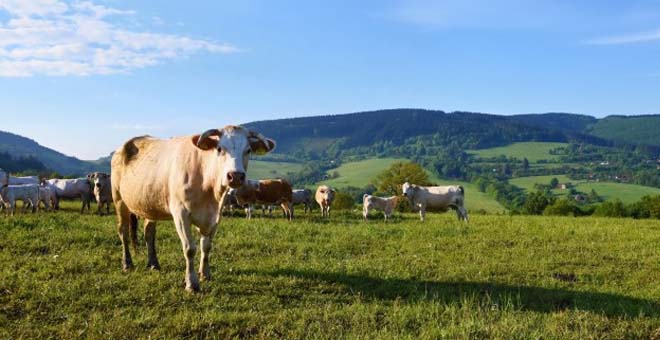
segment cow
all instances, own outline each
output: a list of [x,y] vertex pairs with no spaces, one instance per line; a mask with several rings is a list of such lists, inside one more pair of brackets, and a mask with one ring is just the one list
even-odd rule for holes
[[227,211],[229,215],[232,215],[234,211],[239,205],[236,196],[236,189],[229,189],[227,191],[223,206],[223,212]]
[[363,216],[365,221],[368,220],[368,215],[371,210],[379,210],[383,211],[386,223],[391,216],[399,200],[399,196],[393,196],[385,198],[371,195],[367,194],[363,194]]
[[80,212],[84,213],[85,208],[91,211],[90,204],[92,193],[91,184],[87,178],[77,178],[75,179],[49,179],[44,183],[49,189],[55,193],[56,199],[54,206],[55,210],[59,210],[59,202],[61,198],[72,199],[80,197],[82,201],[82,206]]
[[103,215],[102,210],[105,205],[106,210],[106,214],[110,214],[110,206],[112,202],[111,180],[111,176],[108,174],[100,172],[95,172],[87,175],[88,180],[92,183],[93,191],[94,196],[97,202],[97,215]]
[[37,211],[39,199],[39,185],[34,184],[14,185],[9,185],[5,182],[0,189],[0,194],[3,204],[9,205],[9,209],[8,213],[15,214],[16,206],[16,201],[20,200],[24,202],[24,208],[30,203],[32,214]]
[[40,185],[38,189],[39,189],[39,194],[38,203],[44,202],[43,203],[46,211],[52,211],[53,201],[54,203],[53,196],[54,195],[51,191],[49,187],[43,186]]
[[304,211],[306,215],[309,210],[311,213],[312,203],[312,190],[304,188],[306,189],[296,189],[292,191],[292,215],[294,212],[293,206],[296,204],[304,204]]
[[40,184],[40,180],[38,176],[23,176],[21,177],[9,176],[9,185],[15,185],[36,184]]
[[264,154],[273,150],[275,142],[254,131],[238,126],[226,126],[220,129],[209,129],[201,134],[165,139],[143,136],[130,139],[116,150],[111,161],[112,194],[118,219],[118,232],[123,251],[122,266],[125,271],[133,267],[129,246],[129,237],[135,248],[137,242],[135,216],[143,218],[148,260],[147,267],[151,269],[160,269],[155,247],[156,221],[172,219],[180,239],[186,264],[185,279],[185,289],[190,292],[200,291],[200,280],[193,263],[197,248],[191,230],[191,224],[195,225],[200,234],[201,257],[199,271],[202,280],[210,280],[209,255],[213,238],[216,233],[226,192],[230,188],[240,188],[244,183],[250,154]]
[[335,194],[336,190],[326,185],[322,185],[317,188],[315,195],[315,200],[319,205],[321,209],[322,217],[330,217],[330,208],[334,199]]
[[248,180],[241,187],[236,190],[236,197],[239,205],[246,206],[246,216],[249,220],[252,216],[253,204],[262,204],[262,215],[263,213],[263,207],[276,204],[280,205],[284,213],[285,218],[292,220],[292,214],[291,208],[292,202],[292,192],[291,185],[285,179],[268,179],[264,180]]
[[427,207],[445,210],[450,207],[456,210],[457,216],[459,220],[468,221],[467,211],[464,206],[465,192],[463,187],[459,185],[443,186],[420,186],[406,182],[402,186],[403,195],[408,199],[412,207],[419,210],[420,220],[424,222]]

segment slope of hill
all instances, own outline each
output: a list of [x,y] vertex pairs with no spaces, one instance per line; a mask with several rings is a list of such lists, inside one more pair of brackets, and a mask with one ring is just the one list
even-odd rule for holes
[[337,115],[295,118],[253,122],[246,125],[278,141],[278,152],[289,152],[323,150],[327,151],[348,149],[363,146],[370,146],[377,142],[389,141],[394,145],[400,145],[408,139],[418,136],[436,136],[444,140],[449,140],[470,148],[481,148],[504,145],[512,142],[529,141],[566,142],[568,137],[563,132],[522,124],[504,116],[465,112],[446,113],[442,111],[436,111],[417,109],[394,109]]
[[67,156],[61,153],[41,145],[31,139],[7,132],[0,131],[0,151],[8,153],[14,157],[25,157],[32,156],[37,159],[49,169],[56,171],[62,174],[82,174],[86,172],[95,171],[108,170],[102,165],[80,160],[74,157]]
[[589,133],[602,138],[619,141],[660,146],[660,115],[644,115],[642,116],[610,116],[599,120],[588,129]]

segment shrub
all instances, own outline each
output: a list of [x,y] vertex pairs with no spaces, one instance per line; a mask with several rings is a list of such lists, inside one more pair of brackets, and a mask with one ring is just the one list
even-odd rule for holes
[[611,217],[626,217],[627,213],[625,205],[618,199],[612,201],[608,201],[604,202],[597,206],[594,212],[594,216]]
[[355,204],[352,196],[346,193],[341,192],[337,192],[335,196],[334,200],[332,204],[332,209],[337,210],[344,210],[351,209],[353,208]]
[[546,207],[543,211],[543,215],[560,216],[573,216],[577,215],[578,207],[566,198],[562,198],[557,200],[553,203],[546,206]]
[[542,214],[545,208],[551,203],[544,193],[540,191],[538,191],[529,195],[528,195],[522,208],[522,212],[525,214],[534,215],[538,215]]

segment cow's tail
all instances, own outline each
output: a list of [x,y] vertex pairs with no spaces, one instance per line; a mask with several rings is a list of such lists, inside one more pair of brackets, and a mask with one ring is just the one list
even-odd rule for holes
[[137,252],[138,248],[138,238],[137,234],[138,220],[137,216],[131,212],[129,222],[129,236],[133,247],[136,252]]

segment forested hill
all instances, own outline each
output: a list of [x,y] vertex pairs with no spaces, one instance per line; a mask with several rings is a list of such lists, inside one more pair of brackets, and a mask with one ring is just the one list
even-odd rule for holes
[[[417,109],[393,109],[337,115],[284,119],[254,122],[247,125],[278,141],[278,153],[306,153],[310,154],[333,150],[363,147],[385,142],[395,145],[401,145],[407,140],[415,137],[428,136],[442,143],[453,143],[460,148],[474,149],[505,145],[515,142],[528,141],[561,142],[576,140],[592,144],[607,145],[614,142],[635,144],[642,143],[660,147],[660,137],[651,137],[639,140],[632,131],[630,137],[624,133],[611,139],[615,129],[599,129],[599,134],[590,134],[592,127],[599,126],[599,120],[591,116],[561,113],[533,114],[506,116],[466,112],[446,112]],[[647,131],[657,131],[656,136],[660,136],[660,126],[650,125]]]
[[0,157],[1,162],[0,167],[10,171],[17,171],[21,172],[27,170],[35,172],[44,171],[56,171],[64,175],[68,175],[75,174],[80,175],[88,172],[100,170],[107,170],[104,167],[72,157],[68,156],[49,148],[43,146],[31,139],[18,135],[0,130],[0,154],[5,157]]

